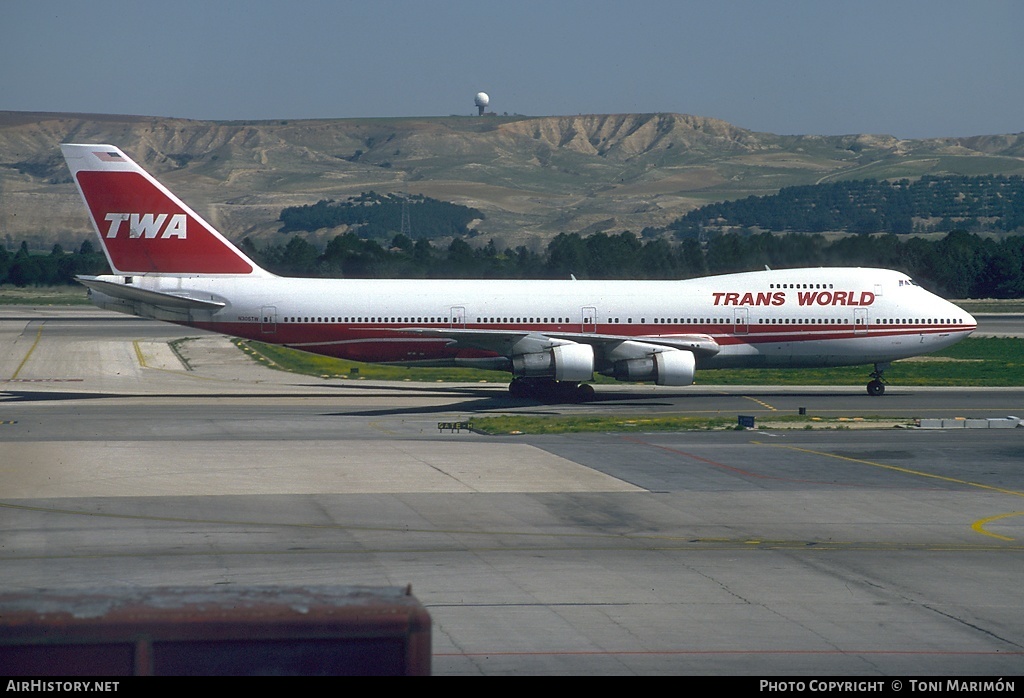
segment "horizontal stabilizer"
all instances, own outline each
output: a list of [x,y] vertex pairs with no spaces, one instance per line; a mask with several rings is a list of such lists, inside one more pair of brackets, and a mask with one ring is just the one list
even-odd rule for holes
[[193,309],[216,310],[225,306],[225,302],[171,294],[139,288],[131,285],[110,282],[87,276],[76,276],[76,280],[89,288],[114,298],[128,301],[145,303],[161,308],[177,310]]

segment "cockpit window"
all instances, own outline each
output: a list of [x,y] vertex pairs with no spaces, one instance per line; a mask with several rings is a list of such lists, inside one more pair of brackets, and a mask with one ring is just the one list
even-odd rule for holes
[[911,279],[907,278],[908,279],[899,279],[899,287],[908,286],[918,286],[918,284]]

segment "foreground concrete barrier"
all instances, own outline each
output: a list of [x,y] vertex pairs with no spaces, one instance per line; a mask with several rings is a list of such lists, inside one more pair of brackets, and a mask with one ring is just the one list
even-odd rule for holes
[[430,675],[432,620],[408,588],[336,587],[174,588],[90,590],[50,590],[0,594],[0,667],[6,676],[251,675]]

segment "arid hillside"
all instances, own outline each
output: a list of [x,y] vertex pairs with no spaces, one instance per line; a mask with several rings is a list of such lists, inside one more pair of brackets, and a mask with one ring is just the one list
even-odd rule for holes
[[931,174],[1024,174],[1024,134],[902,141],[888,136],[785,136],[747,131],[715,119],[676,114],[585,115],[560,117],[466,117],[239,122],[217,122],[148,117],[0,112],[0,241],[14,246],[27,239],[32,247],[77,246],[90,232],[86,215],[59,153],[60,142],[105,142],[124,149],[231,238],[275,239],[280,208],[371,191],[416,193],[477,208],[487,217],[476,225],[477,240],[505,246],[542,245],[559,232],[634,231],[661,226],[705,202],[775,193],[780,187],[838,179],[899,178]]

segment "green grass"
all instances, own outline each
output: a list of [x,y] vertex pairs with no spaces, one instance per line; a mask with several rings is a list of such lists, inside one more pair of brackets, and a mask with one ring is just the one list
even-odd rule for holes
[[0,286],[0,305],[55,306],[82,305],[89,305],[86,289],[78,284],[65,286],[19,287],[7,285]]
[[1000,313],[1024,313],[1024,299],[973,299],[969,300],[959,300],[953,301],[956,305],[973,314]]
[[737,427],[737,418],[663,417],[632,419],[625,416],[597,417],[591,415],[571,416],[547,416],[541,417],[514,415],[498,415],[472,419],[471,424],[472,429],[490,435],[549,434],[581,432],[602,432],[708,430],[723,430]]
[[428,382],[508,382],[508,374],[500,372],[453,368],[413,368],[356,362],[316,355],[280,346],[249,340],[234,340],[235,344],[257,361],[274,369],[331,379],[357,380],[361,379]]
[[[886,379],[896,385],[935,386],[1024,386],[1024,338],[970,338],[952,347],[921,358],[895,362],[886,373]],[[237,340],[237,344],[257,360],[277,369],[325,378],[457,382],[507,382],[510,377],[506,373],[471,369],[413,368],[385,366],[333,359],[260,342]],[[872,367],[865,365],[827,369],[741,369],[698,372],[696,381],[701,385],[831,385],[858,386],[866,384]],[[598,376],[598,384],[616,384],[614,380]]]
[[[969,386],[988,387],[1024,385],[1024,338],[970,338],[945,350],[920,357],[894,362],[885,375],[886,380],[897,385],[930,386]],[[861,385],[866,383],[871,366],[859,366],[823,369],[745,369],[698,373],[697,377],[703,384],[720,385]]]

